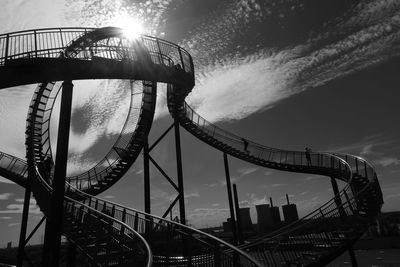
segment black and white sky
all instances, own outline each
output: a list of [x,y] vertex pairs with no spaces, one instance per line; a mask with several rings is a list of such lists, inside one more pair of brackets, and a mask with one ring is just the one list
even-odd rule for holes
[[[231,132],[267,146],[302,151],[308,145],[315,151],[339,151],[366,157],[376,168],[384,195],[384,211],[399,210],[400,184],[398,178],[400,173],[399,106],[400,93],[398,89],[400,60],[400,2],[396,0],[154,0],[143,1],[123,0],[2,0],[2,11],[0,15],[0,33],[36,28],[71,26],[87,27],[120,26],[120,18],[133,17],[142,22],[146,33],[181,45],[194,57],[197,84],[188,98],[188,103],[206,119]],[[75,82],[69,165],[69,174],[87,170],[109,149],[122,127],[128,106],[128,87],[117,81],[82,81]],[[186,132],[181,130],[187,217],[190,224],[199,227],[219,225],[228,215],[228,204],[221,152],[209,147]],[[254,205],[264,203],[272,196],[276,205],[283,205],[285,192],[297,204],[301,215],[305,215],[333,197],[329,179],[319,176],[288,173],[263,168],[230,158],[231,177],[237,185],[242,206],[252,207],[252,215],[255,222]],[[35,85],[0,90],[0,151],[25,158],[24,138],[25,118]],[[23,190],[0,176],[0,244],[18,239]],[[143,211],[143,176],[142,161],[140,157],[125,177],[113,187],[101,196]],[[152,211],[158,215],[162,214],[176,194],[157,171],[152,169]],[[173,136],[171,134],[151,154],[173,178],[176,170]],[[154,141],[172,122],[165,104],[165,86],[160,84],[156,115],[150,137]],[[41,213],[32,200],[30,221],[32,225],[40,219]],[[40,241],[40,234],[34,241]]]

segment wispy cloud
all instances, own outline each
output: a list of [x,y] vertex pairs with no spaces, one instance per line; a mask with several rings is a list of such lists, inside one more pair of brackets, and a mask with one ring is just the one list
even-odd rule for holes
[[199,26],[195,34],[187,39],[186,44],[201,64],[196,86],[189,98],[189,103],[196,107],[198,112],[211,122],[241,119],[254,113],[271,107],[279,101],[310,88],[319,86],[327,82],[383,61],[400,52],[394,44],[400,39],[399,28],[400,23],[399,4],[394,1],[380,0],[375,2],[365,1],[356,8],[353,17],[345,18],[325,32],[304,42],[279,51],[272,51],[259,49],[251,54],[243,55],[239,47],[237,55],[226,52],[231,42],[228,36],[235,36],[234,31],[239,28],[238,20],[230,19],[232,12],[240,14],[246,17],[258,16],[270,12],[266,10],[260,10],[260,6],[248,1],[242,1],[236,6],[228,6],[233,10],[224,12],[216,19],[212,20],[212,27],[207,24]]
[[279,187],[288,186],[288,184],[284,183],[276,183],[269,185],[272,187]]
[[194,193],[189,193],[185,194],[184,198],[185,196],[185,199],[191,198],[195,198],[193,197],[197,198],[201,196],[200,195],[199,192],[192,192]]
[[8,179],[4,178],[5,177],[0,176],[0,183],[12,184],[16,184],[13,182]]
[[[18,214],[22,213],[24,204],[18,204],[14,203],[6,206],[6,210],[0,210],[0,214]],[[41,209],[38,207],[35,199],[31,198],[30,200],[29,207],[29,213],[32,214],[36,215],[40,215],[43,213],[39,210]],[[20,203],[24,201],[23,199],[16,199],[15,201],[18,203]]]
[[394,166],[400,165],[400,160],[399,158],[391,157],[385,157],[372,161],[376,164],[380,165],[384,167],[389,167],[387,166],[396,165]]
[[248,175],[255,172],[260,168],[257,167],[246,167],[244,168],[240,168],[237,170],[241,177]]
[[[0,214],[21,214],[23,210],[23,204],[11,204],[6,207],[6,210],[0,210]],[[42,214],[40,210],[40,208],[35,205],[30,205],[29,208],[29,213],[32,214],[38,215]]]
[[14,194],[10,193],[4,193],[0,194],[0,200],[7,200]]

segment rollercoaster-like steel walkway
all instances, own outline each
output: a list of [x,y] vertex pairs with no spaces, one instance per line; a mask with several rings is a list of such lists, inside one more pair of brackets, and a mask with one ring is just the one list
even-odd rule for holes
[[[63,28],[25,31],[0,35],[0,88],[41,82],[34,94],[28,113],[26,135],[27,162],[6,154],[0,153],[0,174],[22,186],[27,186],[26,177],[38,203],[45,216],[50,216],[49,200],[52,191],[53,177],[44,170],[45,159],[52,157],[50,142],[50,119],[55,99],[58,93],[54,81],[85,79],[119,79],[142,80],[143,88],[141,92],[132,91],[130,109],[121,134],[109,152],[97,165],[82,174],[67,178],[64,206],[63,234],[83,251],[94,265],[105,266],[133,264],[161,266],[234,266],[313,266],[327,263],[348,249],[364,232],[379,212],[383,202],[380,188],[374,168],[362,158],[346,154],[312,153],[310,165],[304,152],[275,149],[250,142],[246,150],[240,137],[225,131],[208,122],[186,104],[185,99],[194,86],[194,66],[190,54],[181,47],[166,41],[147,36],[132,40],[125,38],[121,29],[108,27],[99,29]],[[297,221],[238,249],[198,230],[95,197],[110,187],[122,177],[137,158],[150,130],[155,108],[157,82],[168,83],[168,106],[171,114],[185,129],[204,142],[230,155],[260,166],[286,171],[318,174],[341,180],[347,183],[344,189],[331,200],[312,213]],[[134,103],[140,103],[140,113],[133,112]]]

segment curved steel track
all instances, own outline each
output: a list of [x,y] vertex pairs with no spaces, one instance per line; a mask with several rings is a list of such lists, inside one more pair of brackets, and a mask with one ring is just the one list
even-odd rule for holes
[[[259,262],[273,266],[313,266],[327,263],[349,248],[361,235],[379,212],[383,202],[382,195],[375,171],[364,159],[346,154],[312,153],[309,163],[304,152],[283,150],[266,147],[250,141],[245,151],[242,138],[223,130],[208,122],[186,104],[185,99],[194,86],[194,66],[190,54],[180,47],[169,42],[148,36],[143,36],[133,41],[126,39],[120,29],[108,27],[99,29],[69,28],[45,29],[19,32],[0,35],[0,88],[40,82],[32,100],[28,115],[26,136],[27,152],[27,163],[10,155],[0,153],[0,174],[24,186],[29,172],[29,181],[37,201],[44,213],[48,216],[48,202],[51,191],[52,177],[45,177],[43,170],[44,158],[52,156],[49,138],[50,115],[56,94],[51,81],[85,79],[120,79],[143,80],[139,117],[132,118],[129,113],[122,134],[108,154],[93,169],[74,177],[70,177],[66,192],[64,234],[82,250],[95,265],[102,266],[139,262],[143,265],[230,266],[260,266]],[[151,126],[154,113],[156,82],[167,82],[169,111],[185,129],[204,142],[230,155],[260,166],[286,171],[308,173],[323,175],[344,181],[348,184],[339,194],[314,212],[295,222],[238,249],[220,240],[191,228],[101,199],[94,196],[110,187],[121,178],[138,156]],[[92,242],[83,240],[81,232],[91,237]],[[184,248],[191,245],[194,253],[190,254]],[[96,220],[96,227],[90,226]]]

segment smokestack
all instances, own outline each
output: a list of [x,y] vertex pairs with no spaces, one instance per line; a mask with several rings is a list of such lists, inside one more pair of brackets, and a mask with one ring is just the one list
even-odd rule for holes
[[287,195],[286,193],[287,205],[290,205],[288,193]]
[[270,197],[270,206],[273,207],[273,204],[272,197]]

